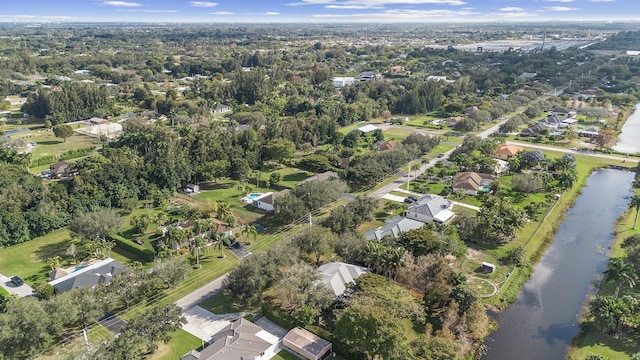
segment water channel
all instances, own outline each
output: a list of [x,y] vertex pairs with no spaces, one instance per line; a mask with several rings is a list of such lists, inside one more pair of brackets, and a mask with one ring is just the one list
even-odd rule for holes
[[540,261],[534,268],[534,272],[531,278],[524,286],[514,303],[496,317],[500,325],[499,330],[487,337],[488,355],[482,359],[501,360],[520,360],[535,359],[556,360],[564,359],[569,343],[579,332],[578,317],[586,297],[594,293],[594,283],[606,268],[609,254],[608,248],[614,240],[612,233],[615,229],[615,223],[627,207],[630,199],[634,173],[618,170],[605,169],[594,172],[588,179],[587,184],[577,199],[574,207],[569,210],[564,221],[559,227],[550,246]]
[[613,149],[617,151],[632,154],[640,153],[640,104],[637,104],[634,109],[633,113],[628,118],[622,128],[616,144]]

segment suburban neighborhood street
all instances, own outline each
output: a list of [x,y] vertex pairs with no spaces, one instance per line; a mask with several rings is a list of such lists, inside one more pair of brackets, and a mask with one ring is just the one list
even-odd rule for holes
[[540,145],[523,142],[506,141],[507,144],[518,145],[518,146],[531,148],[543,150],[553,151],[565,153],[572,153],[572,154],[589,156],[612,160],[625,161],[637,163],[640,160],[633,158],[627,158],[623,156],[616,155],[612,155],[596,153],[592,151],[587,152],[561,148],[557,147]]

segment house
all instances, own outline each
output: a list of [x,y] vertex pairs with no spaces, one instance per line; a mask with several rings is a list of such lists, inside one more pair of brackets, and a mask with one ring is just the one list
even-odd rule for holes
[[458,116],[456,117],[450,117],[446,119],[444,119],[448,126],[453,127],[464,119],[463,117]]
[[108,123],[108,120],[102,118],[94,117],[93,117],[88,120],[88,123],[93,126],[96,125],[100,125]]
[[443,81],[443,82],[447,82],[447,77],[445,76],[439,76],[429,75],[431,76],[427,76],[426,79],[428,81],[430,80],[438,82]]
[[452,202],[443,198],[442,196],[431,194],[427,194],[418,199],[415,203],[411,204],[405,212],[405,217],[425,223],[430,223],[434,222],[438,224],[448,223],[455,215],[451,210],[453,206]]
[[594,126],[592,126],[582,129],[579,130],[580,135],[586,137],[592,137],[598,135],[600,130],[598,127]]
[[266,193],[259,196],[250,198],[246,196],[243,200],[248,203],[258,208],[267,212],[271,212],[275,211],[275,202],[277,198],[281,197],[290,193],[290,189],[285,189],[276,193],[270,192]]
[[356,80],[354,77],[334,77],[332,80],[333,86],[336,88],[341,88],[346,86],[350,86],[354,84]]
[[391,74],[400,74],[405,73],[405,67],[403,66],[397,65],[395,66],[390,66],[390,68],[389,69]]
[[543,129],[541,126],[536,124],[532,126],[521,131],[522,132],[518,135],[520,136],[525,137],[535,137],[539,135]]
[[68,169],[68,163],[60,160],[50,166],[51,178],[60,178],[66,176]]
[[7,102],[12,106],[21,105],[22,105],[26,103],[27,102],[27,98],[12,98],[8,97],[3,100]]
[[201,191],[200,190],[199,185],[193,184],[187,184],[183,190],[183,192],[190,195],[197,194]]
[[385,220],[385,225],[379,228],[370,230],[365,233],[365,238],[371,241],[375,240],[380,241],[384,236],[389,235],[393,236],[394,238],[398,238],[402,232],[406,232],[413,230],[422,228],[425,224],[423,222],[400,216],[396,216],[392,218]]
[[259,326],[241,317],[240,319],[226,326],[212,337],[212,342],[205,348],[201,351],[193,350],[181,357],[180,360],[265,360],[270,359],[275,356],[278,351],[277,347],[279,340],[276,336],[266,331]]
[[74,71],[74,74],[79,75],[90,75],[91,73],[91,71],[90,70],[82,69],[80,70],[78,70]]
[[400,144],[400,142],[394,140],[390,140],[380,143],[378,146],[378,151],[384,151],[391,150],[397,148]]
[[518,76],[517,77],[518,80],[522,80],[535,78],[537,75],[537,73],[530,73],[524,72],[524,73]]
[[454,192],[462,192],[468,195],[476,195],[480,192],[488,192],[489,185],[498,179],[494,175],[472,172],[460,172],[455,175],[453,181],[453,185],[452,187]]
[[357,128],[357,130],[361,131],[364,134],[368,134],[366,133],[372,132],[379,129],[378,127],[374,125],[369,124]]
[[383,78],[383,75],[380,73],[370,71],[366,71],[361,73],[359,79],[362,81],[379,80]]
[[98,285],[110,283],[109,282],[126,267],[124,265],[111,258],[107,258],[85,267],[79,267],[74,271],[67,275],[58,278],[49,282],[49,284],[53,286],[56,293],[61,293],[75,289],[94,287]]
[[290,330],[285,336],[282,341],[283,345],[288,349],[289,349],[303,358],[309,360],[320,360],[326,358],[332,354],[332,344],[328,341],[314,334],[307,330],[300,327],[297,327]]
[[302,183],[304,183],[312,181],[323,181],[334,180],[339,179],[339,175],[335,172],[331,171],[327,171],[322,173],[318,173],[309,177],[302,181]]
[[507,160],[513,157],[518,153],[524,150],[523,149],[523,148],[515,145],[507,144],[500,144],[494,152],[494,156],[498,158],[503,160]]
[[213,115],[220,114],[221,114],[229,112],[233,110],[231,106],[227,105],[219,105],[217,108],[211,111]]
[[346,285],[351,283],[363,274],[371,272],[368,268],[350,264],[339,262],[326,262],[317,269],[321,275],[323,284],[335,294],[335,296],[340,296],[346,291]]

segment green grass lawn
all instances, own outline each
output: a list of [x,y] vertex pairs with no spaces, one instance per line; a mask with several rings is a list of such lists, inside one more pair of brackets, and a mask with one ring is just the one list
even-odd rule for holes
[[55,137],[52,130],[48,130],[43,128],[39,128],[31,131],[17,134],[11,137],[16,138],[21,138],[28,142],[38,142],[35,148],[32,152],[34,159],[40,157],[47,155],[56,155],[67,151],[94,146],[100,146],[101,144],[97,139],[89,136],[75,133],[74,135],[66,139],[66,142],[59,138]]
[[415,130],[409,128],[405,129],[391,128],[389,129],[384,131],[384,135],[386,140],[391,140],[391,139],[395,140],[400,141],[404,139],[411,134],[415,133]]
[[210,311],[215,314],[225,314],[243,312],[253,312],[258,310],[256,309],[238,307],[233,303],[232,299],[226,296],[221,290],[214,295],[208,298],[204,301],[199,304],[199,306]]
[[185,354],[194,349],[199,349],[202,345],[202,340],[181,329],[172,334],[170,341],[166,344],[161,343],[156,351],[147,357],[148,360],[173,360],[178,359]]
[[281,350],[276,356],[271,359],[273,360],[299,360],[299,358],[286,350]]

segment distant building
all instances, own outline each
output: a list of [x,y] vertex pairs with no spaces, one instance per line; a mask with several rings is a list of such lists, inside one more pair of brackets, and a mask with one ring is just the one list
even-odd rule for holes
[[379,228],[370,230],[365,233],[365,239],[372,241],[374,240],[379,241],[385,236],[389,235],[397,239],[402,233],[421,228],[426,224],[420,221],[400,216],[396,216],[392,218],[385,220],[385,225]]
[[500,144],[494,152],[494,156],[498,158],[503,160],[507,160],[515,156],[520,152],[523,151],[523,148],[515,145],[507,144]]
[[497,179],[494,175],[472,172],[460,172],[454,176],[452,188],[454,192],[462,192],[468,195],[476,195],[480,192],[488,192],[490,184],[496,181]]
[[26,98],[12,98],[8,97],[3,100],[7,102],[12,106],[22,105],[26,103],[28,99]]
[[336,88],[341,88],[346,86],[350,86],[354,84],[356,80],[354,77],[334,77],[332,80],[333,86]]
[[322,276],[322,281],[326,287],[332,291],[337,296],[342,295],[346,289],[346,285],[351,283],[363,274],[371,272],[368,268],[350,264],[339,262],[329,262],[320,266],[317,270]]
[[379,129],[380,128],[374,125],[369,124],[357,128],[357,130],[361,131],[363,134],[367,134],[368,133]]
[[441,196],[432,194],[427,194],[418,199],[419,200],[409,206],[405,212],[405,217],[425,223],[432,223],[434,222],[438,224],[448,223],[455,215],[451,210],[454,204],[450,201],[445,199]]
[[60,160],[50,166],[51,178],[60,178],[66,176],[68,171],[68,163],[64,161]]
[[383,79],[383,75],[380,73],[375,72],[371,71],[366,71],[361,73],[359,79],[362,81],[378,80]]
[[535,78],[538,74],[534,72],[535,73],[530,73],[524,72],[524,73],[516,77],[520,80],[530,79]]

